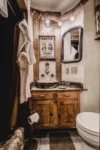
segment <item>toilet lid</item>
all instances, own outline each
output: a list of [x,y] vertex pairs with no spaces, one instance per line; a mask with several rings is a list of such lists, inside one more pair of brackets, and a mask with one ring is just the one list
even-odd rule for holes
[[76,121],[78,125],[88,132],[90,132],[90,133],[95,135],[100,136],[100,129],[99,125],[100,127],[100,122],[99,117],[100,119],[100,114],[99,113],[89,112],[81,112],[83,113],[79,113],[76,118]]

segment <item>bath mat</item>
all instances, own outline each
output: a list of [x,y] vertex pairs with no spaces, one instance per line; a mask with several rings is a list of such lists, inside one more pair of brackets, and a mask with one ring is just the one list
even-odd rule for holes
[[75,148],[70,137],[69,133],[67,132],[60,132],[56,133],[50,133],[49,137],[50,139],[50,150],[75,150]]

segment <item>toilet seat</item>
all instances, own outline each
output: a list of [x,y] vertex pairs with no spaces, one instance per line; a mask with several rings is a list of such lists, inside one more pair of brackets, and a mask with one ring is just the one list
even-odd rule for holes
[[86,132],[87,132],[95,136],[100,136],[99,121],[100,114],[92,112],[83,112],[79,114],[78,114],[76,118],[77,125]]

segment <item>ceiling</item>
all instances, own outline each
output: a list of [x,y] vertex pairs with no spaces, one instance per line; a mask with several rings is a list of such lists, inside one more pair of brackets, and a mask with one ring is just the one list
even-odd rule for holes
[[[38,10],[43,11],[57,12],[61,12],[62,14],[69,11],[75,7],[81,0],[31,0],[31,7]],[[26,0],[17,0],[20,5],[21,9],[22,8],[24,7],[23,2],[24,1]]]
[[31,7],[35,9],[37,9],[43,11],[44,11],[59,12],[64,13],[71,10],[72,9],[81,1],[79,0],[31,0]]

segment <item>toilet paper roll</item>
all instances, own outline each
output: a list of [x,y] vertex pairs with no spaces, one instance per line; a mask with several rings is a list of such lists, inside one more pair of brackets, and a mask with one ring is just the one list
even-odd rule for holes
[[37,123],[39,119],[39,114],[37,113],[35,113],[31,115],[28,117],[28,123],[31,125],[35,123],[36,122]]

